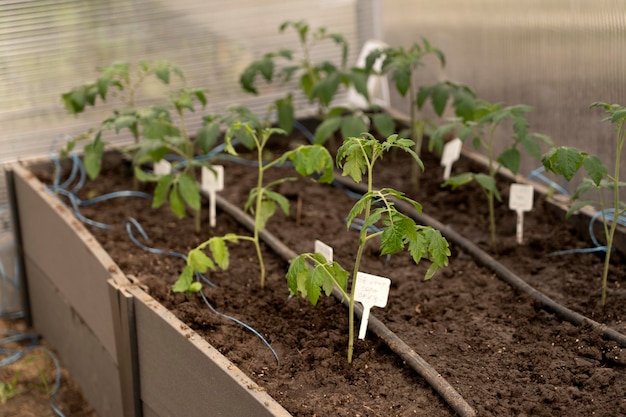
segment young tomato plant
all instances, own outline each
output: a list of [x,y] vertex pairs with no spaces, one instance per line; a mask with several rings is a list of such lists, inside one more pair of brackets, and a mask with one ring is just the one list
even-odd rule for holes
[[[167,86],[173,74],[184,82],[184,75],[178,67],[165,61],[158,61],[154,63],[141,62],[135,70],[127,63],[117,64],[101,69],[101,75],[95,82],[77,87],[62,95],[67,110],[74,115],[83,112],[87,106],[95,106],[98,97],[104,101],[109,96],[116,97],[122,106],[113,110],[113,115],[104,120],[99,127],[70,141],[66,150],[71,150],[77,141],[91,139],[84,149],[84,158],[85,168],[90,178],[94,179],[99,175],[105,143],[102,137],[104,132],[114,129],[116,134],[126,128],[132,135],[135,142],[122,150],[132,155],[135,175],[138,180],[156,182],[152,207],[159,207],[169,200],[169,205],[178,218],[185,217],[188,207],[195,212],[196,230],[200,230],[200,216],[201,202],[199,189],[196,184],[194,171],[201,166],[211,167],[208,162],[194,159],[197,151],[207,152],[215,144],[208,141],[195,142],[188,131],[186,124],[186,111],[194,111],[197,103],[203,108],[207,105],[205,90],[184,87],[167,92],[167,101],[144,108],[137,107],[137,96],[143,83],[150,77],[154,77]],[[172,173],[160,176],[146,173],[138,167],[143,164],[157,162],[172,154],[176,159]]]
[[[323,27],[313,30],[306,21],[287,21],[281,24],[279,29],[281,33],[291,29],[297,33],[300,44],[301,52],[299,56],[291,50],[285,49],[264,54],[262,58],[251,63],[240,76],[240,83],[245,91],[255,94],[259,93],[256,83],[258,75],[268,82],[272,82],[277,79],[285,84],[298,76],[298,86],[311,103],[317,104],[320,116],[324,116],[341,85],[352,86],[365,97],[368,97],[367,88],[367,76],[364,71],[356,68],[348,68],[347,62],[348,58],[349,46],[343,35],[329,32]],[[294,117],[293,96],[289,94],[274,103],[277,112],[278,126],[289,133],[293,127]],[[318,43],[326,40],[330,40],[341,49],[341,57],[338,65],[330,61],[314,62],[312,56],[312,51]]]
[[[339,149],[336,158],[337,164],[343,171],[343,176],[349,176],[357,183],[361,182],[363,174],[367,176],[367,192],[358,200],[350,211],[347,219],[348,229],[357,216],[362,216],[363,224],[359,235],[358,248],[353,268],[351,289],[348,289],[349,272],[336,262],[329,263],[321,254],[309,253],[301,254],[292,261],[286,276],[288,286],[292,295],[301,294],[315,306],[322,291],[329,296],[335,287],[349,303],[349,336],[347,356],[348,362],[352,361],[354,338],[354,320],[355,284],[366,244],[376,237],[380,237],[380,254],[386,255],[408,250],[417,265],[424,257],[432,262],[425,275],[426,280],[431,279],[437,270],[447,265],[450,254],[448,243],[438,231],[430,227],[418,225],[409,217],[401,213],[395,208],[394,200],[407,202],[421,213],[421,205],[407,197],[402,193],[390,188],[373,189],[373,170],[375,162],[391,149],[398,149],[409,153],[419,165],[423,166],[421,161],[412,149],[414,142],[408,139],[401,139],[396,135],[389,136],[383,143],[367,133],[360,137],[349,137]],[[371,225],[382,224],[382,231],[372,231]]]
[[[610,173],[608,168],[602,163],[598,157],[590,155],[575,148],[563,146],[550,149],[542,158],[543,166],[549,171],[562,176],[569,181],[581,167],[585,168],[587,175],[576,189],[571,198],[575,202],[566,213],[567,218],[577,210],[588,205],[595,204],[599,207],[604,218],[603,226],[606,243],[606,252],[602,277],[601,305],[605,305],[610,258],[619,217],[626,214],[626,204],[620,200],[620,188],[626,186],[626,182],[620,181],[620,168],[622,153],[626,138],[626,107],[615,104],[596,102],[591,105],[592,108],[598,107],[604,109],[609,116],[603,120],[609,121],[615,125],[617,130],[615,145],[614,171]],[[583,195],[593,190],[597,191],[596,199],[580,199]],[[613,210],[613,219],[609,224],[606,214],[608,210]],[[603,192],[608,190],[610,195],[608,202]]]
[[[426,124],[424,120],[418,119],[418,114],[420,98],[415,80],[418,68],[424,65],[425,56],[434,55],[443,68],[446,62],[443,52],[431,44],[428,39],[422,37],[422,43],[416,42],[408,49],[401,47],[390,47],[371,51],[366,60],[366,73],[373,72],[373,68],[376,61],[382,58],[381,74],[391,74],[391,79],[398,92],[404,97],[408,94],[409,100],[409,110],[410,120],[409,133],[410,137],[415,143],[415,151],[418,156],[421,151]],[[415,187],[418,188],[420,168],[415,164],[413,179]]]
[[[301,145],[295,149],[286,152],[278,158],[268,162],[263,160],[267,143],[272,135],[285,133],[282,129],[263,127],[254,127],[251,123],[238,121],[233,123],[226,131],[225,139],[226,151],[232,155],[238,155],[232,143],[235,137],[245,137],[251,139],[255,145],[258,169],[257,186],[251,190],[244,209],[251,212],[254,217],[254,227],[253,236],[230,234],[218,237],[212,237],[189,252],[187,259],[187,264],[173,288],[174,292],[192,292],[200,290],[200,286],[193,282],[193,276],[196,272],[205,273],[209,270],[215,270],[216,266],[224,270],[228,268],[229,262],[229,252],[225,243],[236,243],[241,240],[252,242],[255,247],[260,269],[260,285],[262,289],[265,284],[265,266],[261,250],[260,233],[264,229],[267,222],[279,207],[285,214],[289,214],[289,203],[286,197],[271,189],[284,182],[296,180],[294,177],[287,177],[265,184],[264,179],[264,174],[267,170],[290,161],[297,173],[303,176],[319,175],[316,180],[323,183],[330,183],[333,179],[333,160],[327,150],[319,145]],[[207,248],[211,256],[204,253]]]
[[[491,103],[481,99],[475,99],[473,103],[473,107],[464,117],[456,117],[443,124],[436,130],[431,139],[436,146],[440,147],[444,136],[452,131],[456,131],[456,135],[464,141],[471,137],[474,148],[479,149],[485,152],[488,160],[488,173],[463,173],[447,180],[442,186],[451,186],[453,190],[458,187],[474,181],[480,186],[485,193],[488,202],[490,239],[492,250],[496,252],[495,200],[502,201],[497,186],[496,177],[501,165],[516,174],[519,170],[521,155],[519,148],[523,148],[529,155],[538,160],[541,158],[540,140],[551,145],[551,139],[545,135],[528,131],[528,122],[524,116],[534,108],[524,105],[505,106],[501,103]],[[513,130],[512,143],[502,151],[499,155],[495,155],[494,144],[498,127],[506,120],[511,121]]]

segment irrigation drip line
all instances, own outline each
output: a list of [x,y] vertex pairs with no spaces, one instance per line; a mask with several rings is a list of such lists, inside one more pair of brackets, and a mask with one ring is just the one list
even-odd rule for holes
[[[411,205],[394,199],[394,203],[399,210],[412,217],[419,222],[439,230],[443,236],[466,251],[476,260],[496,273],[499,278],[520,292],[528,295],[546,310],[569,322],[578,326],[588,324],[595,330],[601,332],[604,337],[619,343],[622,347],[626,347],[626,335],[606,326],[568,308],[553,300],[527,283],[472,242],[428,215],[418,213]],[[342,176],[334,179],[346,187],[350,187],[359,192],[365,192],[364,186],[351,183]]]
[[[143,192],[126,190],[114,192],[102,195],[83,201],[76,194],[83,186],[86,178],[84,165],[77,154],[71,154],[70,158],[72,162],[72,168],[67,179],[61,184],[61,168],[59,159],[55,155],[50,156],[55,166],[55,175],[52,187],[46,187],[48,191],[54,195],[62,195],[68,198],[72,206],[71,210],[76,218],[85,223],[98,228],[107,230],[112,229],[111,225],[103,223],[87,218],[80,212],[80,208],[104,202],[117,198],[137,197],[152,200],[152,195]],[[153,254],[171,256],[179,258],[186,262],[187,256],[178,252],[151,247],[141,243],[133,233],[133,228],[138,231],[142,238],[146,241],[150,239],[144,229],[136,219],[130,217],[124,221],[124,226],[130,240],[141,249]],[[214,308],[205,296],[201,293],[203,301],[214,314],[238,324],[246,329],[261,340],[269,349],[278,362],[278,355],[267,340],[254,328],[237,318],[221,313]],[[218,286],[200,273],[195,271],[195,278],[212,287]],[[219,148],[203,157],[212,157],[222,150]],[[76,181],[77,174],[79,178],[78,182],[71,190],[66,189]]]
[[[56,406],[55,401],[60,389],[61,381],[61,366],[55,354],[48,349],[39,345],[39,337],[37,334],[20,332],[8,329],[0,329],[0,334],[6,335],[4,338],[0,339],[0,355],[9,355],[0,360],[0,366],[6,366],[15,362],[23,358],[27,353],[38,349],[42,350],[50,357],[54,364],[55,368],[55,381],[49,402],[50,407],[58,417],[65,417],[62,411]],[[13,343],[25,342],[23,341],[30,341],[27,345],[20,349],[14,348],[1,347]]]
[[[382,340],[419,375],[427,381],[431,386],[460,417],[476,417],[476,412],[448,382],[445,378],[430,365],[417,353],[371,313],[367,327]],[[254,230],[254,220],[234,205],[221,196],[216,195],[216,204],[241,224],[250,230]],[[265,229],[260,232],[260,238],[276,253],[289,263],[298,255]],[[362,318],[362,309],[357,304],[354,311],[358,319]],[[335,289],[332,294],[341,301],[342,297],[339,291]]]
[[[144,229],[137,220],[131,217],[127,219],[125,225],[128,235],[133,243],[142,249],[150,253],[158,255],[167,255],[180,258],[186,262],[188,257],[180,252],[169,251],[147,246],[142,243],[134,236],[133,227],[136,229],[144,240],[150,240]],[[234,317],[220,312],[214,308],[202,291],[200,291],[200,295],[203,301],[214,314],[240,325],[260,339],[269,349],[279,363],[278,355],[271,345],[261,334],[261,333],[246,323]],[[217,288],[218,286],[207,278],[202,274],[196,271],[194,274],[197,281],[201,281],[212,287]]]

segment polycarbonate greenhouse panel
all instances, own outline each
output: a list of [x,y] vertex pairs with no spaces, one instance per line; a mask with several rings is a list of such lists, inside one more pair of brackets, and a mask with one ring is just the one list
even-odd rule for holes
[[[205,112],[197,111],[191,123],[192,129],[198,126],[202,114],[219,111],[234,103],[247,105],[260,114],[265,114],[268,103],[292,90],[294,85],[272,85],[263,88],[263,97],[256,97],[243,92],[238,83],[239,74],[251,61],[280,48],[299,48],[295,32],[280,34],[278,28],[283,21],[306,19],[313,28],[326,27],[329,31],[342,33],[353,47],[350,53],[350,62],[354,62],[363,41],[372,37],[377,27],[376,1],[345,0],[339,1],[270,0],[266,1],[242,0],[186,0],[171,2],[152,0],[120,0],[98,1],[62,0],[25,0],[21,1],[5,1],[0,4],[0,87],[0,164],[18,158],[46,155],[59,149],[65,136],[81,133],[103,119],[112,108],[105,105],[88,111],[77,118],[66,114],[60,99],[61,94],[75,86],[96,80],[97,68],[121,61],[167,60],[177,64],[185,73],[188,86],[208,89],[209,103]],[[329,42],[315,48],[315,58],[337,61],[341,52]],[[296,104],[299,115],[309,114],[315,109],[300,95],[296,95]],[[4,180],[0,178],[0,205],[6,202]],[[149,89],[146,95],[149,100],[159,96]],[[114,140],[129,140],[123,136]]]
[[[446,54],[447,62],[445,69],[437,69],[433,60],[419,70],[425,83],[444,78],[464,83],[475,89],[479,96],[493,102],[533,105],[536,110],[529,116],[531,130],[546,133],[559,145],[571,145],[601,157],[608,167],[613,166],[615,143],[615,128],[609,123],[601,121],[605,116],[601,109],[589,109],[590,104],[597,101],[626,105],[626,47],[626,2],[619,0],[471,0],[392,0],[382,3],[384,38],[390,44],[408,46],[423,35]],[[406,113],[405,102],[396,94],[392,101],[393,107]],[[522,172],[526,175],[541,165],[537,160],[525,164]]]

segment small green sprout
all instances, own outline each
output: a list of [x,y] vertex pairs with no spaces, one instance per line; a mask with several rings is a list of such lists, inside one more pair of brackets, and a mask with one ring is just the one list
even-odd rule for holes
[[[316,181],[329,184],[333,179],[333,162],[332,158],[326,149],[319,145],[301,145],[295,149],[286,152],[278,158],[270,162],[263,161],[267,143],[273,135],[286,133],[279,128],[256,127],[250,122],[235,121],[226,131],[225,140],[225,150],[232,155],[238,155],[232,143],[235,137],[251,140],[250,148],[256,149],[258,171],[257,186],[250,191],[249,197],[245,205],[245,210],[250,211],[254,217],[254,227],[253,236],[230,234],[219,237],[212,237],[189,252],[186,266],[173,288],[174,292],[186,292],[191,290],[194,272],[205,273],[209,270],[215,270],[217,266],[223,270],[229,269],[229,252],[226,244],[242,241],[250,241],[255,245],[260,271],[260,288],[265,286],[265,266],[261,250],[260,232],[264,230],[269,219],[273,216],[277,209],[281,209],[285,214],[289,214],[289,202],[285,197],[272,189],[282,183],[295,180],[295,177],[287,177],[265,184],[264,179],[264,174],[267,170],[290,161],[299,175],[304,176],[318,175]],[[207,256],[203,251],[208,249],[211,256]]]
[[[253,94],[260,94],[256,84],[257,78],[261,77],[270,83],[276,80],[286,83],[298,76],[298,86],[311,103],[317,104],[320,115],[324,116],[328,108],[342,85],[347,87],[352,86],[365,97],[368,97],[367,88],[367,76],[364,71],[356,68],[347,68],[349,46],[344,36],[340,34],[328,32],[326,28],[322,27],[313,30],[305,20],[299,21],[287,21],[281,24],[279,30],[281,34],[290,29],[296,32],[300,43],[301,52],[299,56],[291,50],[285,49],[264,54],[262,58],[249,64],[240,77],[240,84],[244,90]],[[289,94],[273,103],[277,112],[278,126],[289,133],[293,129],[294,120],[293,97]],[[312,55],[313,50],[321,41],[331,41],[340,48],[341,56],[339,65],[330,61],[314,62]]]
[[[611,254],[614,242],[614,238],[618,223],[618,218],[626,213],[626,204],[620,200],[620,188],[626,186],[626,182],[620,181],[620,167],[623,149],[626,139],[626,107],[616,104],[609,104],[601,102],[595,102],[589,107],[594,108],[601,108],[609,115],[603,120],[610,122],[616,126],[616,132],[614,169],[611,174],[608,169],[597,156],[593,156],[572,147],[563,146],[551,148],[542,158],[543,166],[549,171],[562,176],[569,182],[583,166],[587,174],[570,198],[574,202],[566,214],[567,217],[571,216],[574,212],[588,205],[597,204],[604,218],[603,226],[606,243],[606,252],[602,277],[601,303],[603,307],[606,302],[607,283]],[[592,190],[596,190],[596,199],[587,199],[581,200],[580,197]],[[607,221],[606,212],[609,208],[613,210],[613,221]],[[611,196],[607,201],[602,191],[609,191]]]
[[[552,140],[545,135],[528,131],[528,122],[524,115],[534,109],[530,106],[524,105],[505,106],[501,103],[493,103],[480,99],[472,101],[465,101],[464,117],[456,117],[441,125],[434,133],[432,139],[435,144],[443,143],[443,137],[451,132],[456,131],[456,135],[463,141],[471,138],[474,148],[482,150],[486,153],[488,161],[488,173],[464,173],[450,178],[441,186],[449,186],[453,189],[474,181],[482,188],[486,195],[488,203],[489,215],[490,239],[492,250],[496,251],[495,200],[502,201],[497,186],[496,175],[502,165],[513,173],[518,173],[521,159],[520,147],[524,149],[530,156],[538,160],[541,158],[540,140],[551,146]],[[507,120],[512,122],[513,135],[511,137],[512,143],[502,151],[499,155],[495,155],[494,144],[498,127]],[[473,103],[471,110],[466,106]]]
[[[390,255],[407,250],[417,265],[424,257],[431,262],[425,276],[426,280],[432,278],[437,271],[447,265],[450,254],[448,243],[438,230],[425,226],[417,225],[413,219],[397,210],[393,200],[403,201],[410,204],[421,213],[421,205],[407,197],[402,193],[390,188],[373,189],[373,170],[375,162],[391,149],[398,149],[409,153],[419,166],[423,166],[420,159],[413,150],[414,142],[408,139],[402,139],[395,135],[390,136],[382,143],[366,132],[362,137],[352,137],[347,139],[339,149],[336,158],[337,165],[343,170],[342,175],[351,177],[356,183],[361,182],[363,175],[367,176],[368,190],[355,204],[348,214],[347,227],[361,215],[363,222],[360,233],[358,248],[352,273],[352,282],[350,290],[348,286],[350,273],[337,262],[328,262],[321,254],[305,253],[298,256],[292,261],[286,276],[287,283],[291,293],[306,298],[315,306],[322,291],[328,296],[336,287],[341,293],[342,297],[349,301],[349,337],[347,355],[348,362],[352,361],[354,338],[354,289],[364,250],[367,242],[377,237],[381,238],[380,251],[381,255]],[[373,232],[370,228],[376,224],[382,224],[382,230]]]

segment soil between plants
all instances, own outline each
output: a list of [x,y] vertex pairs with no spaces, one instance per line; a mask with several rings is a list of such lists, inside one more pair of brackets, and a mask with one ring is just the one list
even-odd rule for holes
[[[209,274],[219,288],[205,288],[205,294],[216,309],[246,322],[266,336],[280,358],[278,365],[267,348],[253,334],[214,314],[196,297],[172,293],[170,287],[184,266],[179,259],[145,252],[130,241],[122,223],[131,214],[148,232],[150,246],[184,253],[210,236],[228,233],[250,234],[224,213],[218,213],[218,227],[210,229],[205,211],[203,232],[195,234],[190,217],[180,222],[166,208],[154,211],[145,199],[114,200],[82,211],[84,215],[115,226],[110,230],[92,229],[95,236],[125,272],[136,276],[150,287],[150,293],[249,375],[296,416],[451,416],[455,414],[419,377],[405,367],[382,342],[369,333],[363,341],[356,341],[353,364],[346,364],[347,310],[333,298],[322,298],[316,308],[297,297],[289,298],[284,276],[288,265],[265,249],[268,276],[266,289],[259,289],[257,260],[251,243],[232,244],[230,270]],[[422,281],[428,264],[414,265],[407,255],[379,257],[375,247],[368,251],[360,270],[392,279],[388,307],[371,311],[444,376],[482,416],[607,416],[626,415],[626,350],[587,328],[576,327],[539,308],[526,296],[520,295],[454,245],[449,267],[429,281]],[[578,238],[573,227],[547,209],[544,201],[536,201],[534,210],[525,217],[525,245],[515,244],[515,214],[502,205],[498,209],[499,250],[495,256],[529,283],[569,307],[625,333],[624,261],[616,255],[609,285],[608,306],[598,307],[602,258],[593,254],[547,257],[552,251],[590,246],[586,240]],[[278,190],[293,201],[289,217],[279,213],[268,223],[268,229],[297,252],[312,251],[314,238],[333,246],[336,260],[351,270],[357,243],[357,232],[346,228],[344,219],[355,200],[340,189],[303,179],[281,185]],[[424,205],[424,212],[488,249],[486,206],[482,192],[470,186],[455,191],[441,190],[439,161],[423,153],[426,168],[417,200]],[[221,194],[241,207],[254,183],[254,168],[226,162],[226,189]],[[83,198],[133,186],[116,156],[109,158],[102,178],[84,187]],[[377,185],[406,190],[410,163],[400,155],[394,160],[388,157],[377,172]],[[294,174],[286,167],[268,172],[268,180]],[[455,171],[465,171],[467,166],[456,165]]]

